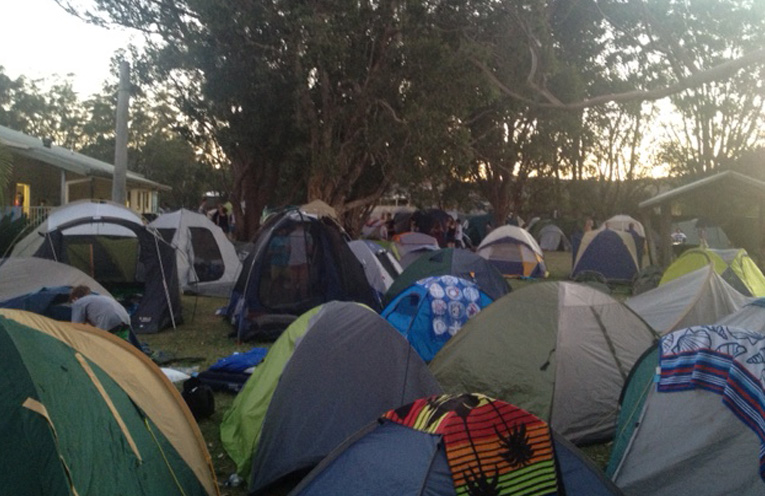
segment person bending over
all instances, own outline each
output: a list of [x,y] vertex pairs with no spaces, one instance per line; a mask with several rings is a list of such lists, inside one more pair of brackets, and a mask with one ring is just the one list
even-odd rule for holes
[[130,317],[127,311],[121,304],[111,297],[92,293],[88,286],[82,285],[73,288],[68,299],[72,305],[71,322],[76,323],[86,323],[116,335],[132,343],[132,332],[130,322]]

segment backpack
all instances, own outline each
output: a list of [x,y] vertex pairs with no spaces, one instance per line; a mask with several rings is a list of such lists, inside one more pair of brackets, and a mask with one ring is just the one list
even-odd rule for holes
[[204,384],[196,377],[191,377],[183,383],[183,390],[181,394],[196,420],[198,420],[210,417],[215,412],[215,402],[213,392],[209,385]]

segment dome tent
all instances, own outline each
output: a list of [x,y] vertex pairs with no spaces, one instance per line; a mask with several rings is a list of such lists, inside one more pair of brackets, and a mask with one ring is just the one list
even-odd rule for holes
[[375,292],[368,283],[362,266],[351,250],[339,226],[328,218],[309,215],[297,209],[290,209],[270,217],[257,234],[253,248],[243,263],[243,268],[232,291],[226,314],[236,328],[239,339],[247,339],[256,337],[272,339],[299,315],[320,304],[331,300],[358,301],[376,309],[380,308]]
[[421,279],[403,291],[386,306],[380,314],[406,338],[424,361],[428,363],[447,341],[456,334],[465,323],[493,301],[490,297],[472,282],[449,275]]
[[0,310],[0,348],[4,372],[0,380],[3,392],[0,408],[3,470],[0,474],[0,484],[6,494],[112,494],[153,495],[162,494],[219,495],[210,456],[198,427],[180,394],[153,362],[141,352],[121,339],[90,326],[56,321],[23,311]]
[[176,249],[179,281],[183,290],[204,295],[228,297],[241,268],[241,263],[232,244],[221,229],[206,216],[186,209],[182,209],[160,215],[149,224],[161,234],[164,240]]
[[712,264],[715,270],[727,283],[746,296],[765,297],[765,277],[744,249],[731,249],[723,250],[694,248],[686,251],[671,264],[665,271],[659,284],[660,286],[687,273],[707,265]]
[[536,237],[542,250],[549,251],[571,251],[571,243],[561,229],[557,226],[549,222],[540,229]]
[[14,247],[12,257],[35,257],[53,260],[74,266],[90,275],[129,308],[133,330],[137,333],[155,333],[168,326],[175,326],[182,322],[180,291],[178,279],[175,250],[152,229],[146,226],[138,215],[126,207],[110,202],[83,200],[55,208],[43,223]]
[[674,330],[694,325],[711,324],[728,315],[741,309],[750,299],[744,296],[724,281],[722,277],[716,273],[711,265],[707,265],[658,287],[626,300],[625,304],[643,318],[654,330],[663,335]]
[[520,227],[512,225],[505,225],[496,228],[487,235],[481,242],[476,253],[494,264],[505,277],[513,277],[544,278],[548,276],[544,260],[544,254],[534,238],[527,231]]
[[634,239],[630,234],[610,229],[585,232],[576,252],[571,274],[571,278],[575,278],[580,274],[590,272],[597,272],[609,282],[629,283],[639,270],[638,258]]
[[452,248],[445,248],[423,255],[410,265],[396,278],[384,297],[383,302],[388,303],[403,290],[413,284],[418,280],[433,276],[450,275],[473,282],[483,291],[495,300],[510,292],[510,286],[496,267],[484,258],[468,250]]
[[374,311],[352,302],[331,302],[324,305],[286,363],[270,401],[253,455],[250,488],[250,494],[263,494],[290,475],[312,467],[351,434],[389,409],[422,397],[443,392],[436,380],[405,339]]
[[568,282],[544,282],[531,285],[509,294],[491,304],[464,325],[461,331],[444,345],[429,366],[446,392],[454,394],[477,391],[508,401],[548,421],[556,431],[575,443],[596,442],[609,439],[614,430],[620,392],[632,365],[657,337],[654,331],[630,309],[610,296],[586,285]]
[[739,328],[714,325],[690,327],[669,333],[636,364],[625,387],[617,431],[607,471],[616,485],[628,494],[636,496],[703,495],[713,496],[762,494],[765,486],[762,474],[763,459],[762,406],[763,390],[759,379],[763,372],[762,344],[765,335]]
[[529,495],[566,494],[570,496],[616,496],[622,494],[577,449],[555,434],[542,420],[510,404],[478,394],[446,395],[424,398],[390,411],[352,436],[325,458],[318,467],[309,474],[292,493],[296,496],[306,496],[331,494],[339,496],[352,495],[388,496],[394,494],[423,494],[454,495],[458,494]]

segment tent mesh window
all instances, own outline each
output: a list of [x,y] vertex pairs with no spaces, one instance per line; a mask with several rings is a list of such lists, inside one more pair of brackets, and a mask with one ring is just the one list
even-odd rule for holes
[[225,265],[217,243],[212,233],[207,228],[197,227],[189,227],[194,258],[193,263],[195,271],[200,282],[205,282],[218,280],[223,276],[225,269]]

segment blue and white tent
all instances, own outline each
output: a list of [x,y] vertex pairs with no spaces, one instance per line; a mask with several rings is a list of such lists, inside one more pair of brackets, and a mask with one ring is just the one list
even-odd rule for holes
[[494,301],[474,283],[451,275],[442,275],[419,280],[403,291],[383,310],[382,316],[404,335],[425,362],[429,362],[447,341],[458,332],[465,323],[482,309]]

